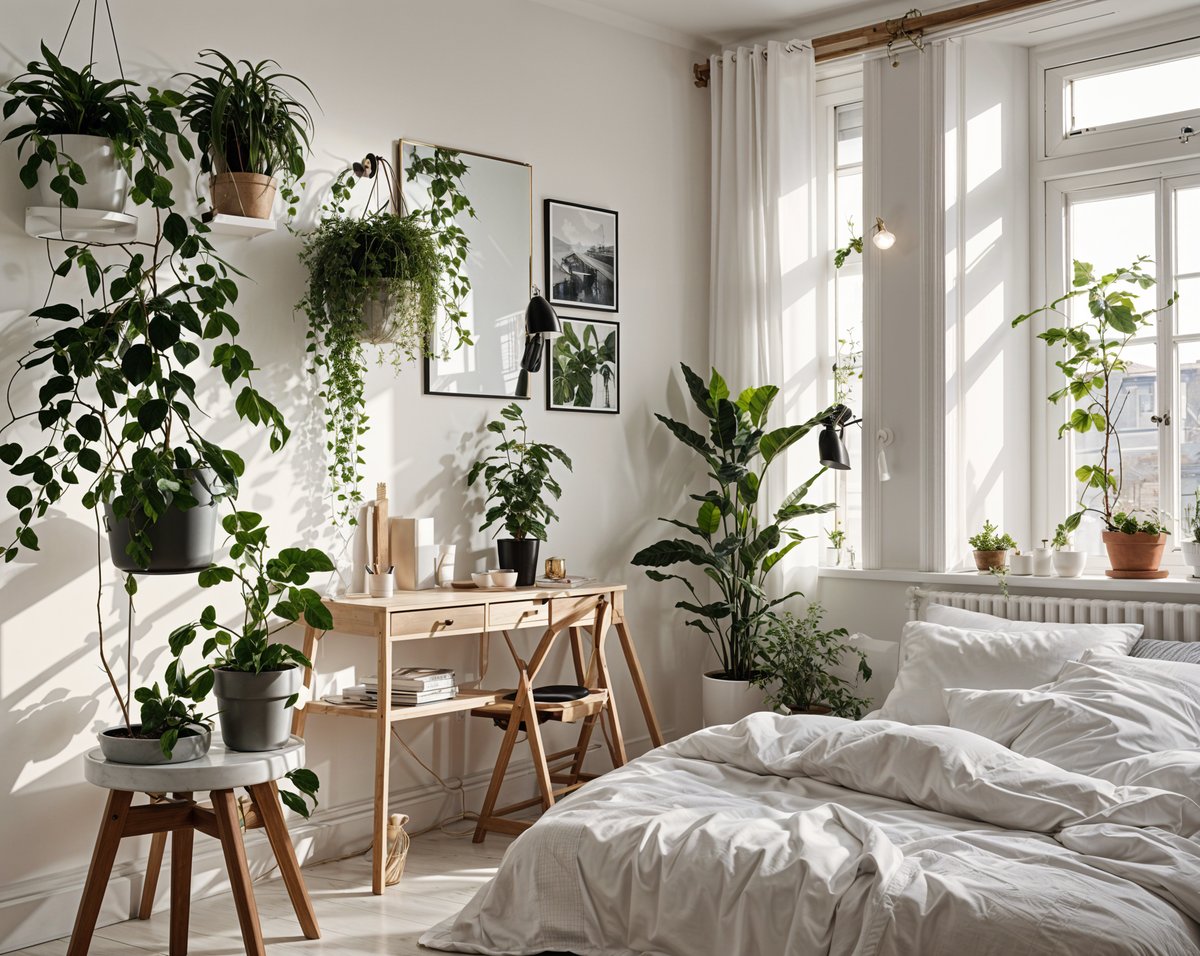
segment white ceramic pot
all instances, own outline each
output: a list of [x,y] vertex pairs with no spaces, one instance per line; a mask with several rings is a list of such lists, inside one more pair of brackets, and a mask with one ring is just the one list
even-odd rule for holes
[[1079,577],[1085,569],[1087,561],[1087,553],[1082,551],[1063,549],[1054,552],[1053,557],[1054,572],[1059,576],[1072,578]]
[[1033,557],[1033,574],[1036,576],[1043,576],[1048,577],[1052,575],[1054,562],[1053,557],[1054,552],[1048,547],[1033,549],[1032,553]]
[[1192,577],[1200,577],[1200,542],[1193,540],[1188,540],[1181,543],[1184,562],[1192,567]]
[[764,690],[744,680],[727,680],[716,676],[722,671],[714,671],[702,675],[702,720],[705,727],[733,723],[752,713],[767,710]]
[[1017,576],[1027,576],[1033,574],[1034,562],[1033,554],[1013,553],[1009,559],[1009,564],[1010,574]]
[[827,547],[825,550],[825,566],[834,567],[840,566],[841,560],[841,548]]
[[[75,134],[64,134],[52,137],[60,152],[68,155],[83,169],[86,184],[72,184],[78,195],[78,208],[116,212],[123,212],[128,198],[130,187],[129,179],[117,160],[112,141],[106,137]],[[53,167],[40,167],[38,183],[35,191],[38,205],[57,207],[61,198],[49,187],[54,174]]]

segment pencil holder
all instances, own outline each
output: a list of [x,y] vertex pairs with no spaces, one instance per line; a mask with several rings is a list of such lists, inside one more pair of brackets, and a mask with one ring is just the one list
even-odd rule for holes
[[392,597],[394,590],[394,578],[393,574],[387,573],[367,574],[368,591],[371,597],[377,597],[381,598]]

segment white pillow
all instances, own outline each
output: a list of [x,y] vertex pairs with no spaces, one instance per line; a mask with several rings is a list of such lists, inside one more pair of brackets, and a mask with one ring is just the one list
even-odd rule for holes
[[1015,631],[1038,630],[1053,626],[1044,622],[1024,621],[1016,621],[993,615],[939,604],[931,603],[925,609],[923,619],[928,622],[965,629]]
[[949,719],[942,693],[948,688],[994,689],[999,688],[1029,689],[1053,680],[1065,662],[1093,648],[1124,655],[1143,632],[1140,624],[1106,625],[1044,625],[1042,630],[1006,631],[965,630],[922,621],[907,622],[902,634],[900,664],[896,682],[876,717],[913,724],[947,724]]
[[945,696],[951,726],[979,733],[1021,754],[1041,759],[1073,772],[1103,775],[1115,782],[1155,785],[1136,775],[1138,767],[1119,767],[1119,763],[1156,752],[1200,748],[1200,665],[1086,654],[1085,661],[1067,663],[1052,685],[1032,690],[947,690]]

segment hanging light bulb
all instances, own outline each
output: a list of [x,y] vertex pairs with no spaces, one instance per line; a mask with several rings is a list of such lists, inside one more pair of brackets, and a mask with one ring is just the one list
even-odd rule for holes
[[887,229],[886,225],[881,217],[876,217],[875,230],[872,240],[874,244],[878,249],[883,250],[889,249],[895,244],[896,238],[894,234]]

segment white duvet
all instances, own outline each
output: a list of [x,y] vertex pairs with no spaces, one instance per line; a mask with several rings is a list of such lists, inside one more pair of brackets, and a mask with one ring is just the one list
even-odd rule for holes
[[[484,954],[534,954],[549,950],[592,956],[683,954],[690,956],[963,956],[1056,954],[1169,956],[1200,953],[1200,807],[1189,794],[1141,786],[1121,786],[1015,753],[977,734],[949,727],[758,714],[733,725],[698,732],[602,777],[551,809],[510,847],[496,876],[459,914],[428,932],[420,942],[435,949]],[[1177,751],[1165,780],[1200,780],[1196,773],[1181,772]]]

